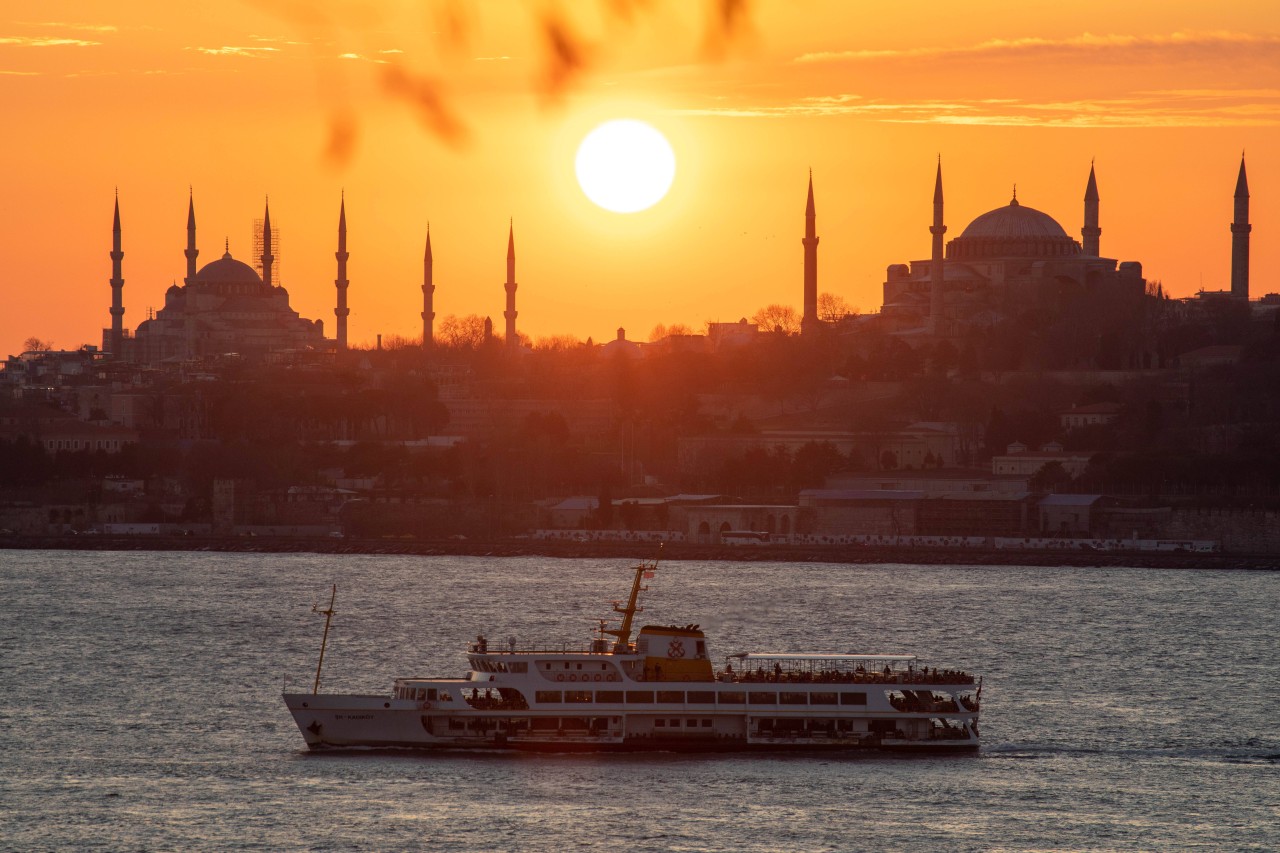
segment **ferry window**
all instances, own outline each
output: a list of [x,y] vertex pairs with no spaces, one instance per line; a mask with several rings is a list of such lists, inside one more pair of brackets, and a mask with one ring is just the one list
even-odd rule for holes
[[427,699],[431,701],[435,701],[438,697],[438,693],[437,689],[432,688],[427,690]]
[[418,688],[416,692],[416,698],[419,700],[424,700],[426,697],[425,688]]
[[582,665],[583,664],[579,663],[575,665],[577,670],[581,670],[582,669]]
[[626,691],[626,702],[629,704],[649,704],[654,702],[654,693],[651,691]]
[[564,693],[564,701],[567,703],[588,703],[592,702],[592,692],[588,690],[585,691],[581,690],[571,690]]
[[658,719],[654,721],[654,727],[666,727],[666,721],[662,719]]
[[710,691],[688,691],[688,703],[714,704],[715,700],[715,693]]
[[770,692],[753,692],[749,693],[749,704],[776,704],[778,701],[778,694]]
[[684,703],[684,691],[657,691],[657,701],[660,703]]
[[528,669],[528,666],[527,662],[514,662],[509,665],[511,673],[527,673]]
[[669,727],[680,727],[680,719],[669,719]]
[[712,719],[701,719],[701,727],[707,728],[712,726]]
[[866,700],[867,694],[864,692],[845,692],[840,695],[841,700],[840,704],[845,705],[866,705]]
[[537,703],[558,703],[562,701],[562,696],[561,691],[535,691],[535,699]]
[[810,703],[816,705],[822,704],[831,705],[837,704],[837,694],[829,692],[815,692],[810,695]]
[[685,721],[685,726],[688,728],[697,728],[699,724],[697,719],[690,719]]
[[719,704],[741,704],[745,703],[745,693],[736,691],[726,691],[718,694]]
[[780,703],[792,705],[804,705],[808,704],[808,697],[806,693],[800,692],[784,692],[780,694]]
[[623,691],[596,691],[596,701],[604,703],[623,703]]
[[697,658],[707,658],[706,642],[702,640],[698,640],[696,643]]

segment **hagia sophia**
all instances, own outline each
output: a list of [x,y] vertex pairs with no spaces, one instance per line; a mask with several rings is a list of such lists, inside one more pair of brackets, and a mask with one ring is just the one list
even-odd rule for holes
[[[1123,312],[1133,309],[1147,292],[1140,262],[1119,260],[1101,255],[1099,216],[1100,199],[1094,167],[1090,167],[1084,197],[1082,241],[1073,240],[1054,217],[1019,202],[1015,189],[1010,204],[979,215],[955,238],[944,244],[945,226],[942,168],[939,160],[933,193],[932,250],[929,259],[889,265],[883,287],[883,302],[879,319],[900,337],[938,340],[991,328],[1000,321],[1016,318],[1026,309],[1085,304],[1092,312]],[[1249,296],[1249,253],[1248,190],[1245,164],[1242,157],[1236,186],[1232,240],[1231,290],[1221,295],[1247,300]],[[814,333],[827,324],[818,317],[816,208],[810,175],[806,211],[802,331]]]
[[[1100,250],[1099,195],[1096,174],[1091,164],[1085,190],[1081,241],[1074,240],[1054,218],[1019,201],[1015,190],[1009,204],[978,216],[957,237],[944,244],[945,225],[942,167],[939,159],[934,185],[931,257],[887,266],[882,305],[876,322],[910,343],[943,340],[981,332],[1035,310],[1050,310],[1065,318],[1071,311],[1122,317],[1139,307],[1148,287],[1139,262],[1104,257]],[[269,205],[264,213],[258,269],[225,253],[199,269],[194,198],[189,198],[185,278],[166,291],[164,306],[140,323],[131,337],[123,325],[122,235],[117,197],[113,224],[111,329],[104,330],[104,349],[115,358],[153,365],[234,353],[254,360],[279,351],[341,352],[347,348],[348,289],[345,199],[340,204],[337,239],[335,338],[325,338],[323,321],[305,319],[290,307],[288,291],[276,283]],[[805,214],[802,335],[820,334],[834,324],[818,317],[817,237],[813,179],[810,173]],[[1231,290],[1218,295],[1249,299],[1249,199],[1245,164],[1242,157],[1236,188],[1232,240]],[[509,349],[518,350],[514,233],[510,224],[506,263],[505,343]],[[433,343],[432,247],[428,228],[424,255],[422,328],[424,347]]]

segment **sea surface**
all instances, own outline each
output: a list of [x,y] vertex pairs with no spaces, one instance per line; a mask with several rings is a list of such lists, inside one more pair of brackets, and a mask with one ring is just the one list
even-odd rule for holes
[[938,668],[964,668],[983,675],[982,750],[975,756],[785,755],[482,755],[378,751],[308,752],[280,698],[282,686],[311,687],[324,619],[309,612],[338,583],[337,609],[322,676],[326,690],[385,693],[396,675],[461,675],[466,643],[482,632],[493,642],[580,646],[630,584],[628,562],[521,558],[0,551],[0,850],[446,850],[451,851],[1276,850],[1280,844],[1280,573],[1060,568],[699,562],[664,562],[644,599],[644,622],[703,625],[715,657],[738,651],[912,652]]

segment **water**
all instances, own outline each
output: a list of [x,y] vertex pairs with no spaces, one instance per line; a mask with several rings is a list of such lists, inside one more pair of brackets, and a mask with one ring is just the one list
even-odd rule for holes
[[489,755],[386,752],[309,753],[279,698],[284,678],[309,689],[324,620],[308,610],[337,581],[338,609],[326,662],[325,685],[335,691],[387,692],[394,676],[460,674],[464,644],[481,631],[494,641],[581,643],[631,578],[624,561],[357,556],[39,552],[0,552],[0,850],[742,850],[1268,850],[1280,847],[1280,621],[1275,613],[1280,574],[1060,568],[871,566],[808,564],[666,563],[645,598],[645,621],[703,624],[716,656],[736,651],[910,651],[940,667],[963,667],[984,674],[983,749],[977,756]]

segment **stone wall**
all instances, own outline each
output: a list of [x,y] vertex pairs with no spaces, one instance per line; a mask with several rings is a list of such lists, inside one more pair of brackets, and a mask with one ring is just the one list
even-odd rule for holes
[[1175,508],[1164,526],[1162,533],[1164,539],[1213,539],[1221,541],[1221,551],[1230,554],[1280,554],[1280,512],[1256,510]]

